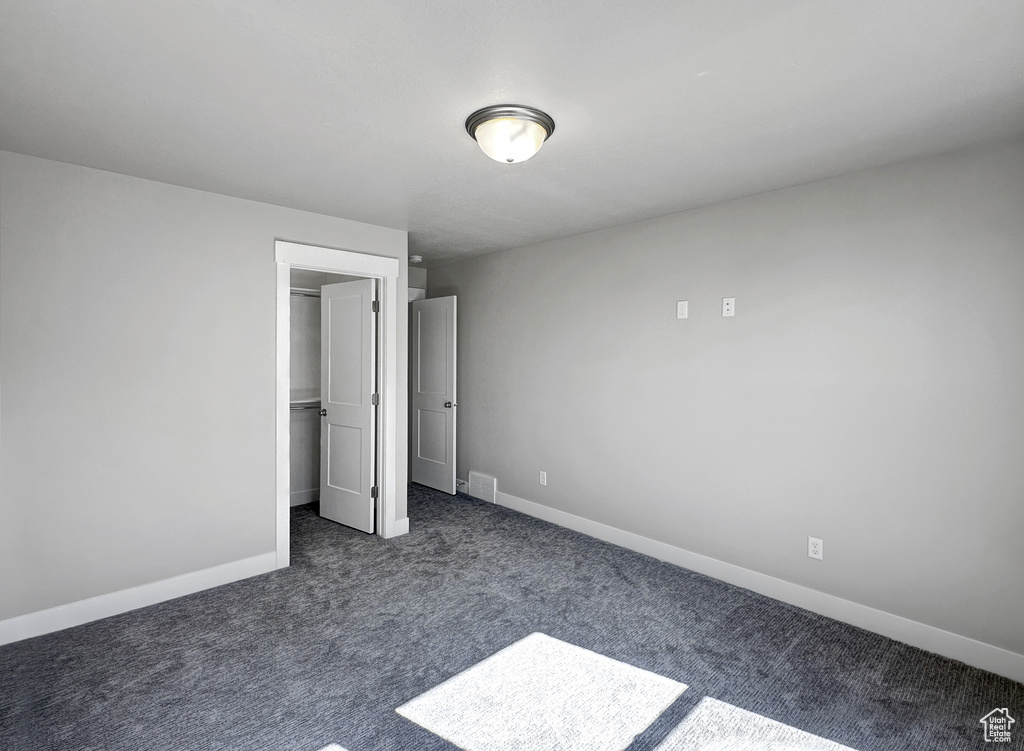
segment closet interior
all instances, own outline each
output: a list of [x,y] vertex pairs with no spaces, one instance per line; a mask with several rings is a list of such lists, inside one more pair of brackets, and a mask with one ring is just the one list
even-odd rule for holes
[[290,478],[290,505],[295,506],[318,501],[320,490],[320,436],[321,322],[320,291],[322,286],[355,280],[359,277],[292,268],[290,279]]

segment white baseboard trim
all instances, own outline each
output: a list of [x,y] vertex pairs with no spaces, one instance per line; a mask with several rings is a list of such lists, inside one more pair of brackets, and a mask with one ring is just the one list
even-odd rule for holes
[[696,553],[498,491],[496,495],[497,504],[655,558],[767,596],[967,664],[1024,683],[1024,655],[1019,654],[925,624]]
[[392,538],[407,534],[409,531],[409,518],[405,516],[405,518],[397,520],[388,526],[386,538]]
[[298,491],[292,491],[289,496],[290,500],[290,507],[293,507],[310,503],[319,500],[320,491],[318,487],[310,490]]
[[0,621],[0,645],[14,642],[83,624],[275,570],[277,553],[271,552],[244,559],[103,595]]

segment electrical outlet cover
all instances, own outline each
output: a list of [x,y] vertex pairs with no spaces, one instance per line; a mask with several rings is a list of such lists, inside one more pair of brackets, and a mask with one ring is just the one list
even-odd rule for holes
[[808,536],[808,552],[807,550],[808,557],[823,561],[823,539]]

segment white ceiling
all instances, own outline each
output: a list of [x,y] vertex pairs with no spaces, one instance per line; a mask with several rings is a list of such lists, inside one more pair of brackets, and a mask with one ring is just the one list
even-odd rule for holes
[[[534,243],[1024,132],[1024,1],[1012,0],[677,0],[628,3],[620,0],[145,0],[0,0],[0,148],[9,150],[409,230],[411,251],[425,256],[425,264]],[[501,165],[485,157],[464,130],[464,121],[477,107],[522,102],[552,114],[557,131],[537,156],[521,165]]]

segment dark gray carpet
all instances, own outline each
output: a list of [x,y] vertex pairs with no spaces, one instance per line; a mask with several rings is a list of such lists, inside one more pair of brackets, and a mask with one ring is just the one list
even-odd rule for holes
[[[308,506],[292,510],[293,566],[284,570],[65,631],[0,647],[0,748],[7,750],[85,749],[264,749],[314,751],[334,741],[352,751],[454,748],[395,713],[394,708],[535,630],[687,684],[691,687],[629,750],[653,749],[705,694],[863,751],[985,749],[979,718],[999,706],[1024,723],[1024,685],[910,647],[466,496],[453,498],[412,485],[409,499],[410,535],[387,541],[323,521]],[[1000,748],[1024,749],[1024,729]]]

